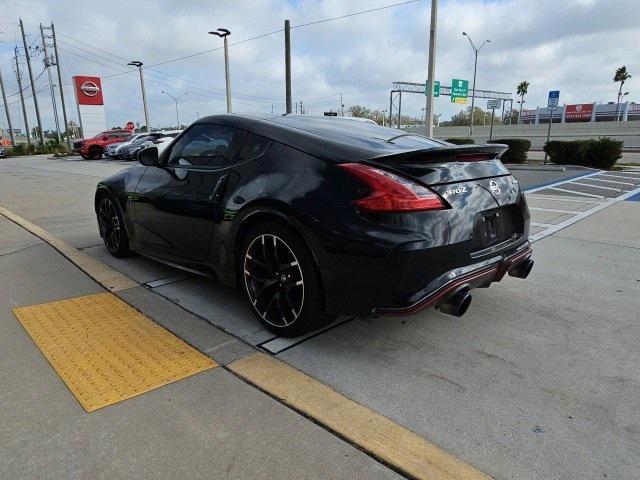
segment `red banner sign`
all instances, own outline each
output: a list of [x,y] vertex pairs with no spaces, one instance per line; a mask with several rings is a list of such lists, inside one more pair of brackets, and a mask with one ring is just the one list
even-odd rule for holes
[[593,103],[588,103],[586,104],[582,104],[566,105],[565,118],[567,120],[590,120],[592,116],[593,110]]
[[104,105],[103,95],[100,77],[86,76],[74,76],[73,78],[76,96],[79,105]]

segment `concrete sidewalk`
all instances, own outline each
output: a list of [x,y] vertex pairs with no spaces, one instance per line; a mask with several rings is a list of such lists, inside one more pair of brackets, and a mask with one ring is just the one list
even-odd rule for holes
[[[242,381],[223,368],[215,368],[91,413],[84,411],[13,315],[11,308],[105,291],[53,249],[11,222],[0,217],[0,385],[0,478],[84,479],[91,478],[292,478],[398,478],[397,474],[345,442]],[[152,314],[164,322],[176,321],[175,311],[157,305]],[[211,348],[222,348],[231,338],[221,333],[202,339],[211,343]],[[129,297],[144,304],[144,292],[128,291]],[[201,322],[182,310],[183,322]],[[225,352],[234,358],[244,353],[240,350]]]

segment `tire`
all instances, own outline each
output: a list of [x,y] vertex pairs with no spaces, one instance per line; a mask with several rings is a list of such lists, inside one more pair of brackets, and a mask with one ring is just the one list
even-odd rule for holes
[[116,200],[111,195],[105,194],[100,199],[98,204],[97,215],[100,234],[103,239],[105,246],[111,255],[118,258],[122,258],[130,255],[129,243],[128,238],[121,213],[116,204]]
[[254,227],[249,233],[246,238],[238,260],[242,287],[257,318],[267,329],[281,336],[298,336],[317,328],[327,321],[327,317],[324,313],[325,300],[319,275],[316,269],[309,249],[291,229],[281,224],[268,222]]
[[89,150],[89,155],[88,155],[91,160],[97,160],[101,159],[103,153],[101,148],[99,147],[94,147]]

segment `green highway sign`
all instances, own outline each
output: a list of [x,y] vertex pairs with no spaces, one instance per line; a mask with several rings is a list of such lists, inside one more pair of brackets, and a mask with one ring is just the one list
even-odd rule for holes
[[[452,79],[451,90],[451,103],[466,103],[466,98],[468,97],[468,80],[456,79]],[[458,100],[459,99],[465,99],[464,101]]]
[[[434,97],[439,97],[440,93],[440,83],[439,81],[435,81],[434,83],[434,87],[433,94],[434,92]],[[428,90],[429,81],[426,81],[425,84],[425,95],[427,94]]]

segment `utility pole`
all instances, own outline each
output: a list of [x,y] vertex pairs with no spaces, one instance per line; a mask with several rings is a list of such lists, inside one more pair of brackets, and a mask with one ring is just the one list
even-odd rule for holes
[[36,115],[40,137],[41,144],[44,145],[44,135],[38,104],[35,85],[34,82],[27,43],[22,20],[19,18],[19,24],[21,31],[25,53],[26,61],[28,69],[29,76],[31,84],[31,88],[34,102]]
[[10,136],[12,147],[16,147],[14,134],[8,105],[7,100],[3,78],[0,70],[0,87],[2,94],[4,107],[5,109]]
[[344,94],[340,93],[341,112],[341,116],[344,116],[344,110],[343,95]]
[[428,71],[428,88],[426,94],[425,127],[425,132],[427,137],[433,137],[433,115],[434,111],[433,107],[434,97],[433,87],[435,79],[435,65],[436,43],[437,19],[437,9],[438,5],[437,0],[431,0],[431,12],[430,27],[429,48]]
[[230,76],[229,72],[228,49],[228,42],[227,38],[230,34],[230,30],[223,28],[218,28],[217,31],[211,31],[207,33],[218,36],[223,38],[224,46],[225,71],[226,89],[226,95],[227,113],[232,113],[231,98]]
[[304,114],[303,105],[302,99],[300,102],[300,113],[301,115]]
[[28,153],[31,153],[31,144],[29,128],[26,109],[23,92],[22,85],[21,75],[18,60],[18,49],[19,48],[15,47],[14,52],[15,57],[16,75],[19,91],[22,108],[24,119],[25,129],[28,148]]
[[59,145],[61,142],[60,127],[59,125],[55,95],[50,69],[51,61],[48,55],[47,45],[44,32],[44,27],[40,23],[40,29],[43,48],[44,58],[44,64],[47,71],[50,92],[51,96],[53,113],[54,117],[54,121],[56,128],[57,139]]
[[284,28],[285,36],[285,79],[286,101],[286,113],[291,115],[292,111],[291,79],[291,55],[290,32],[290,20],[285,20]]
[[57,47],[54,24],[52,22],[51,26],[53,45],[55,57],[55,64],[57,68],[58,82],[60,96],[63,114],[64,126],[64,131],[66,138],[68,148],[71,150],[71,144],[70,133],[68,130],[68,124],[65,104],[61,72],[59,57]]
[[137,61],[135,60],[128,63],[127,65],[134,66],[138,68],[139,72],[141,87],[142,96],[144,112],[145,120],[145,126],[147,133],[151,133],[151,127],[150,127],[148,111],[146,95],[145,89],[143,72],[142,70],[143,62]]
[[473,133],[474,109],[475,99],[475,94],[476,78],[477,66],[478,54],[485,44],[491,42],[490,40],[486,40],[481,44],[479,48],[476,48],[475,45],[468,34],[466,32],[462,32],[462,35],[467,37],[475,54],[474,67],[473,83],[472,90],[472,100],[470,118],[470,122],[469,131],[470,137]]

